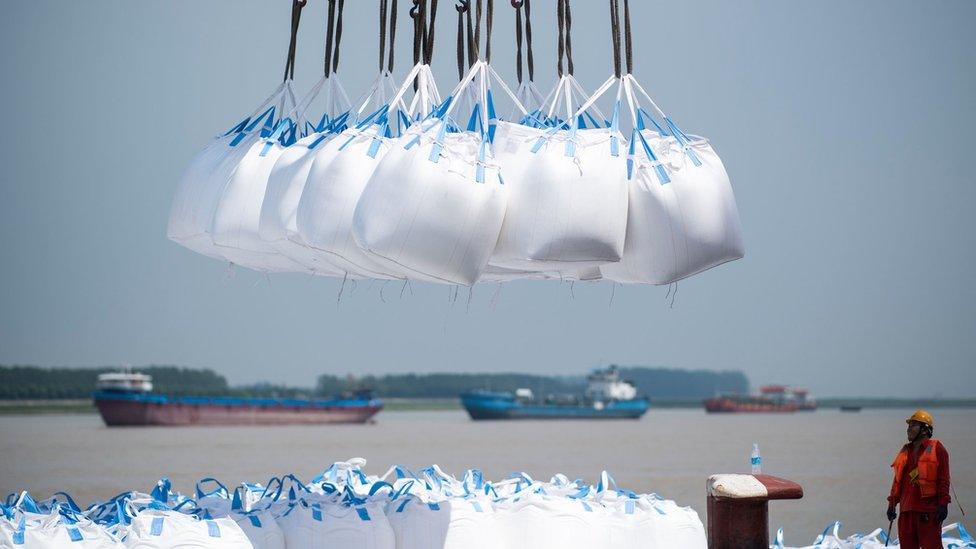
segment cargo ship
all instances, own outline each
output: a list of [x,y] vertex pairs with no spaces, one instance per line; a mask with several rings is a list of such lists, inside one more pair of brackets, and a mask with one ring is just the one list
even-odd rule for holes
[[781,385],[768,385],[760,388],[759,395],[723,395],[703,401],[707,413],[761,412],[773,412],[788,413],[800,411],[813,411],[817,409],[817,402],[809,396],[809,392],[805,389],[796,389]]
[[327,400],[177,396],[170,396],[153,392],[152,379],[149,375],[127,372],[99,374],[94,395],[94,402],[106,426],[131,426],[154,425],[176,426],[187,425],[260,425],[366,423],[383,408],[383,403],[365,391]]
[[640,419],[649,408],[649,400],[645,397],[637,397],[637,390],[632,382],[620,379],[619,371],[614,365],[606,369],[594,371],[588,378],[588,387],[583,395],[552,395],[537,400],[532,391],[524,388],[512,392],[494,392],[486,390],[478,390],[462,393],[460,397],[463,406],[473,420],[520,419]]

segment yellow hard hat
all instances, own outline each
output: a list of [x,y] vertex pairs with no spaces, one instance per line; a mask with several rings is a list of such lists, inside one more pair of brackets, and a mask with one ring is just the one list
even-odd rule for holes
[[924,424],[931,428],[934,428],[934,420],[932,415],[928,412],[924,410],[920,409],[914,412],[907,420],[906,418],[906,424],[915,421]]

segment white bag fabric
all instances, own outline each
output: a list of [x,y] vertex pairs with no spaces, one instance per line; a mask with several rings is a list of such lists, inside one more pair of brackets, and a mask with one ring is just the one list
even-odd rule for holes
[[409,496],[392,501],[388,509],[388,516],[394,535],[397,549],[425,549],[446,547],[446,541],[450,524],[451,512],[435,502],[427,503],[418,498]]
[[[886,544],[886,532],[879,527],[868,534],[856,534],[842,539],[840,533],[841,523],[838,521],[826,527],[816,539],[812,545],[792,549],[898,549],[900,545],[899,540],[893,538]],[[961,523],[953,523],[942,527],[942,548],[948,549],[976,548],[976,542]],[[783,528],[779,528],[772,547],[776,549],[784,549],[784,543]],[[951,535],[954,530],[959,537]]]
[[137,513],[126,529],[125,547],[132,549],[172,549],[184,547],[205,547],[215,549],[249,549],[253,547],[247,537],[235,521],[229,518],[221,518],[204,520],[178,512],[147,508]]
[[375,504],[348,506],[338,503],[316,501],[309,503],[303,501],[291,507],[277,520],[284,536],[287,549],[316,549],[323,547],[338,549],[396,549],[395,538],[385,514],[380,506]]
[[[509,204],[497,245],[490,262],[499,267],[540,271],[574,271],[618,261],[623,254],[628,202],[626,175],[626,159],[622,151],[623,138],[616,127],[579,129],[580,114],[572,112],[566,99],[570,129],[540,128],[500,121],[495,137],[496,154],[509,195]],[[562,98],[570,97],[575,79],[566,75],[555,88],[550,118]]]
[[[627,226],[627,239],[623,257],[619,263],[600,268],[605,278],[625,283],[669,284],[724,263],[744,257],[744,250],[738,212],[730,181],[723,164],[706,139],[694,137],[689,138],[672,125],[670,137],[646,128],[634,133],[630,145],[633,162],[629,188],[630,204]],[[623,83],[629,90],[640,89],[632,76],[626,75]],[[630,91],[627,96],[632,98],[635,92]]]
[[[616,132],[608,129],[578,129],[574,135],[564,129],[546,138],[548,131],[500,121],[496,135],[496,152],[509,195],[508,208],[491,264],[499,267],[541,271],[568,271],[618,261],[623,252],[626,227],[627,197],[625,157],[611,155],[611,141]],[[575,156],[566,156],[567,142],[572,139],[576,141]],[[540,138],[546,141],[536,153],[531,151]]]
[[699,548],[706,549],[707,539],[702,522],[694,511],[687,508],[679,507],[668,501],[656,501],[647,495],[635,498],[626,498],[613,502],[604,502],[608,510],[606,523],[609,533],[610,547],[624,549],[637,546],[661,548],[676,547]]
[[529,493],[509,500],[496,506],[495,521],[495,535],[500,541],[499,546],[511,549],[526,547],[541,549],[585,548],[604,549],[609,546],[609,536],[605,524],[606,511],[598,504],[567,498],[549,496],[537,493]]
[[283,272],[308,271],[302,265],[284,256],[272,245],[262,239],[259,233],[260,215],[270,173],[276,162],[287,148],[278,141],[284,132],[288,132],[293,122],[289,119],[278,121],[275,133],[251,145],[227,181],[214,212],[212,230],[214,244],[219,247],[222,255],[230,262],[263,272]]
[[329,264],[319,261],[315,254],[298,238],[296,215],[300,200],[306,187],[309,171],[316,157],[326,143],[336,137],[332,124],[336,124],[348,117],[348,101],[336,74],[317,83],[303,103],[305,109],[323,87],[329,100],[328,114],[331,122],[329,126],[311,133],[284,150],[275,163],[270,173],[259,221],[259,234],[261,239],[269,243],[283,255],[303,266],[314,274],[326,276],[343,276],[342,272]]
[[284,534],[271,513],[263,510],[244,513],[233,513],[231,516],[242,530],[255,549],[286,549],[286,544]]
[[[377,78],[358,109],[356,122],[322,147],[311,166],[305,191],[298,206],[297,218],[298,240],[308,247],[323,261],[329,262],[348,276],[387,279],[406,278],[401,270],[379,264],[359,249],[352,235],[352,221],[356,206],[365,187],[379,162],[390,148],[391,138],[386,135],[386,129],[400,124],[400,115],[409,116],[410,111],[401,100],[403,93],[395,93],[391,103],[385,103],[385,89],[389,84],[389,74],[383,73]],[[409,72],[408,81],[416,78],[419,83],[415,105],[425,115],[432,102],[439,102],[439,97],[428,65],[418,64]],[[364,118],[363,113],[370,101],[376,109]]]
[[83,517],[70,518],[61,514],[56,508],[50,513],[34,513],[19,511],[14,512],[11,518],[0,516],[0,549],[62,549],[68,547],[79,549],[117,549],[123,547],[121,543],[104,529]]
[[[359,246],[382,264],[407,272],[410,277],[471,286],[478,280],[496,243],[506,207],[506,190],[499,177],[497,165],[493,162],[481,134],[473,132],[446,133],[450,111],[449,107],[445,114],[413,127],[394,143],[377,167],[362,194],[353,216],[353,234]],[[483,61],[476,62],[453,94],[454,98],[477,77],[484,91],[489,69]]]
[[270,104],[284,97],[292,96],[290,81],[281,84],[257,109],[232,131],[217,137],[196,156],[184,172],[178,185],[171,208],[168,224],[167,234],[170,239],[198,253],[219,259],[224,259],[221,249],[213,245],[212,223],[215,210],[228,180],[239,162],[255,141],[259,140],[261,131],[275,117],[276,107],[265,108]]
[[[357,246],[351,232],[353,214],[363,189],[378,163],[389,149],[389,138],[375,137],[369,132],[353,128],[345,131],[330,140],[315,157],[308,174],[308,181],[297,210],[296,224],[301,241],[319,257],[333,265],[335,269],[354,277],[365,277],[382,279],[403,278],[398,272],[378,264],[361,251]],[[375,143],[374,155],[369,154]]]

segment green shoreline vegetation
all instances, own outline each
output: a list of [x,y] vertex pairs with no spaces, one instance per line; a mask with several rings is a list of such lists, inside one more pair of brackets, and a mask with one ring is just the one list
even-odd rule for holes
[[[471,374],[441,373],[352,376],[320,375],[315,388],[291,387],[268,383],[233,386],[221,375],[211,370],[152,365],[133,369],[153,377],[154,392],[176,396],[224,396],[248,398],[326,398],[361,389],[370,389],[383,400],[387,411],[415,411],[460,410],[459,393],[476,388],[511,392],[518,388],[530,388],[536,395],[581,394],[587,384],[585,376],[547,376],[515,373]],[[33,366],[0,366],[0,415],[25,414],[83,414],[96,413],[91,397],[98,374],[119,370],[115,368],[45,368]],[[650,398],[653,408],[701,408],[703,399],[722,393],[748,393],[749,383],[745,375],[736,371],[681,370],[664,368],[621,367],[621,374],[635,383],[639,393]],[[821,409],[837,409],[841,407],[884,408],[917,408],[976,407],[976,399],[837,398],[818,398]]]
[[[843,406],[858,406],[864,409],[965,408],[976,408],[976,399],[909,399],[887,398],[828,398],[819,400],[821,410],[836,410]],[[31,415],[96,414],[97,410],[91,400],[67,399],[53,399],[49,400],[0,400],[0,415]],[[462,409],[458,399],[389,398],[384,400],[384,411],[449,411]],[[652,409],[702,409],[702,401],[696,399],[652,399]]]

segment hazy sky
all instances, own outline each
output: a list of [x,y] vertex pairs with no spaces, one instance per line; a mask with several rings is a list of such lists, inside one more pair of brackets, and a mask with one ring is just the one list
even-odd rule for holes
[[[617,286],[611,303],[611,285],[531,282],[476,288],[468,305],[466,289],[452,302],[449,287],[414,283],[402,296],[400,285],[362,284],[337,304],[338,282],[297,275],[272,275],[270,283],[243,269],[229,279],[226,265],[182,249],[164,236],[170,202],[182,169],[210,137],[253,109],[280,81],[291,5],[287,0],[36,1],[0,5],[0,98],[8,126],[0,146],[0,364],[86,365],[167,363],[214,368],[236,383],[264,380],[311,386],[319,372],[514,371],[575,374],[607,362],[746,371],[753,383],[780,382],[808,386],[820,395],[972,396],[976,350],[976,180],[971,169],[976,141],[976,2],[884,0],[802,2],[703,0],[633,2],[636,76],[685,129],[710,137],[732,177],[744,228],[747,257],[680,283],[672,309],[664,287]],[[363,90],[376,73],[376,0],[348,0],[339,72],[351,94]],[[578,78],[591,89],[611,73],[608,10],[604,0],[575,1],[573,44]],[[325,1],[309,0],[300,34],[296,79],[305,90],[321,75]],[[555,79],[555,2],[535,0],[533,18],[538,85],[547,89]],[[454,47],[456,15],[451,1],[441,1],[434,68],[444,91],[456,81]],[[506,1],[496,1],[494,62],[500,73],[514,80],[513,12]],[[408,0],[400,0],[398,71],[403,74],[411,60]]]

